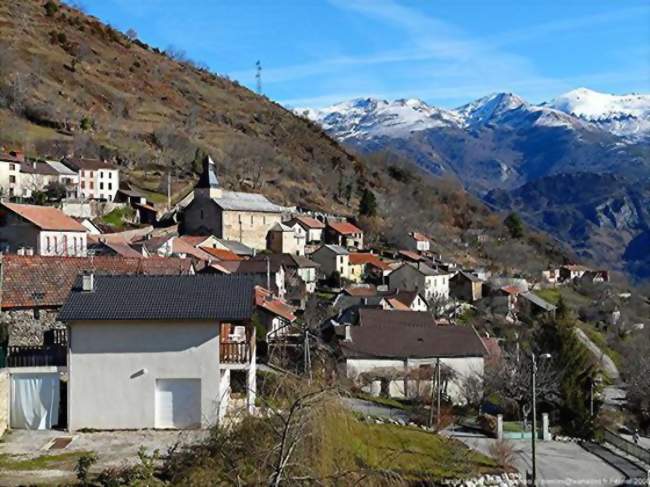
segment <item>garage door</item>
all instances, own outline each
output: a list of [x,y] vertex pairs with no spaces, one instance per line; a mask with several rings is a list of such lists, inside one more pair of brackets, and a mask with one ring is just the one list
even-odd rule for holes
[[37,430],[50,429],[57,424],[59,412],[60,388],[59,377],[57,373],[24,373],[11,375],[11,382],[10,422],[11,428]]
[[201,379],[156,379],[155,410],[155,428],[174,428],[178,429],[197,428],[201,425]]

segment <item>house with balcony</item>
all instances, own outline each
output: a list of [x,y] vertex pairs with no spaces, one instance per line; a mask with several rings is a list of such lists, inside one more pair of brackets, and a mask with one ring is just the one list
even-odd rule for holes
[[88,274],[78,278],[59,314],[59,319],[67,324],[69,336],[67,405],[68,429],[72,431],[83,429],[177,429],[208,428],[226,414],[231,400],[231,375],[243,374],[245,405],[250,410],[254,409],[256,384],[255,328],[251,321],[255,305],[254,283],[250,277],[212,275],[182,276],[100,276]]

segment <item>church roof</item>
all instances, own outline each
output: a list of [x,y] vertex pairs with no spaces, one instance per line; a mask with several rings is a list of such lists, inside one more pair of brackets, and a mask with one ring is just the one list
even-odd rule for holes
[[286,208],[275,204],[268,200],[264,195],[252,193],[248,193],[229,191],[223,191],[222,196],[213,198],[213,201],[224,210],[245,211],[253,211],[275,213],[282,213]]

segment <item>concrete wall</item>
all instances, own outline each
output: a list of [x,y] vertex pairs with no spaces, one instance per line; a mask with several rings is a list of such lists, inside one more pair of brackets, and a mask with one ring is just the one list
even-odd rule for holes
[[68,401],[68,421],[71,432],[82,428],[109,429],[130,429],[153,428],[155,424],[155,380],[163,378],[201,378],[201,403],[202,427],[208,427],[217,420],[221,388],[219,365],[219,323],[205,321],[183,322],[75,322],[70,325],[70,335]]
[[[433,358],[400,360],[392,359],[348,359],[346,363],[346,373],[349,379],[357,380],[359,375],[365,372],[388,370],[396,374],[400,372],[406,373],[410,370],[416,369],[423,365],[436,366],[437,358]],[[441,366],[447,367],[453,371],[454,378],[447,383],[446,393],[454,403],[459,404],[465,403],[462,393],[465,380],[474,374],[483,375],[484,367],[484,359],[480,357],[459,357],[457,358],[440,358]],[[397,379],[391,381],[389,385],[389,392],[392,397],[402,398],[411,395],[416,395],[423,392],[426,387],[430,391],[431,381],[410,379]],[[376,390],[376,385],[369,384],[368,389]]]
[[0,438],[9,427],[9,412],[10,390],[10,377],[8,369],[0,369]]
[[83,257],[87,255],[87,236],[86,232],[41,231],[39,235],[38,244],[38,254],[48,256],[72,256]]

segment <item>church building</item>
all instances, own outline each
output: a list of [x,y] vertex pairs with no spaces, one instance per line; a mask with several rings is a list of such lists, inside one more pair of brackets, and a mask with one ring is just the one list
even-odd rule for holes
[[281,222],[285,208],[269,201],[265,196],[260,194],[229,191],[222,188],[217,178],[214,163],[208,155],[204,161],[202,174],[194,190],[193,200],[184,210],[182,220],[182,233],[188,235],[213,235],[221,239],[238,241],[249,247],[260,250],[266,248],[268,231],[275,225]]

